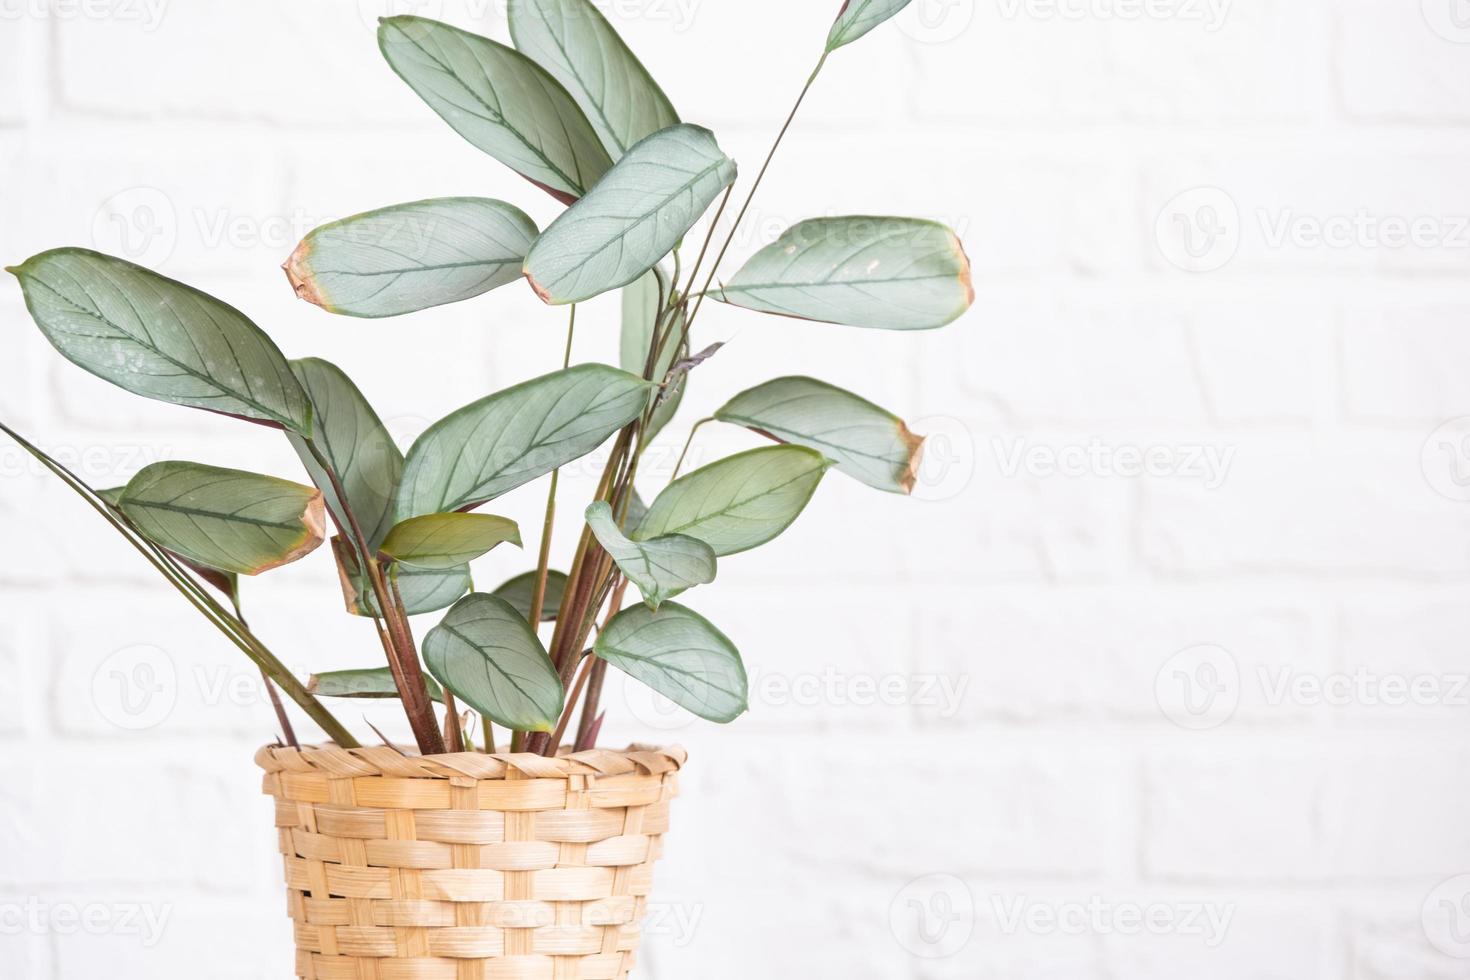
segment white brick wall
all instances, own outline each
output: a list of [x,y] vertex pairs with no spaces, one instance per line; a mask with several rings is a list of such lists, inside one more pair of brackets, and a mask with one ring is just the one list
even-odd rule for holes
[[[778,373],[813,373],[868,394],[938,435],[920,501],[890,499],[835,477],[779,543],[722,563],[720,587],[691,599],[742,645],[756,682],[751,715],[729,730],[693,722],[614,680],[607,739],[680,740],[694,754],[650,925],[644,975],[658,979],[816,976],[876,980],[1454,980],[1470,975],[1470,922],[1453,879],[1470,871],[1470,657],[1470,422],[1466,320],[1470,310],[1470,33],[1452,0],[919,0],[899,21],[833,58],[741,238],[741,254],[809,214],[877,211],[938,216],[960,229],[975,263],[978,309],[950,330],[913,338],[706,310],[704,333],[733,343],[697,374],[683,422],[661,440],[665,469],[687,426],[741,387]],[[276,266],[314,224],[403,199],[465,193],[506,197],[547,221],[552,204],[443,127],[382,65],[371,36],[378,13],[419,11],[506,37],[497,0],[340,0],[325,4],[142,0],[0,0],[0,261],[69,243],[129,254],[247,309],[294,356],[316,352],[343,363],[405,438],[457,405],[554,365],[562,323],[522,290],[385,324],[337,320],[294,301]],[[79,505],[10,449],[0,450],[0,975],[9,980],[168,980],[190,976],[261,980],[288,975],[291,956],[268,813],[249,757],[275,729],[253,674]],[[615,0],[620,23],[688,118],[713,125],[750,176],[813,60],[832,10],[783,0]],[[268,432],[132,399],[64,364],[37,336],[10,281],[0,284],[0,413],[109,486],[157,457],[189,457],[295,475],[292,453]],[[316,559],[248,584],[251,620],[302,672],[372,663],[370,628],[341,614],[334,576]],[[612,356],[616,302],[585,307],[578,357]],[[696,452],[706,458],[755,443],[746,433],[706,431]],[[536,527],[543,485],[507,498],[506,513]],[[487,586],[523,569],[525,556],[496,553],[476,575]],[[360,712],[392,727],[391,705]],[[567,500],[592,479],[569,471]]]

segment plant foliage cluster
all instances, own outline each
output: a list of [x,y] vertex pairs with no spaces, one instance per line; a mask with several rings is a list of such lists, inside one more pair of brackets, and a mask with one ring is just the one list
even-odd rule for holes
[[[430,19],[385,18],[378,39],[391,69],[460,135],[566,205],[545,230],[505,201],[459,197],[400,204],[325,225],[306,236],[284,266],[297,295],[337,315],[382,318],[468,300],[524,278],[546,304],[571,307],[563,368],[477,400],[434,424],[403,454],[355,382],[325,359],[289,360],[250,318],[214,297],[120,259],[73,247],[41,253],[14,268],[37,326],[68,361],[135,394],[281,429],[298,454],[310,484],[188,462],[151,464],[121,488],[93,489],[11,429],[4,429],[94,507],[185,598],[340,746],[358,744],[323,701],[350,696],[400,699],[420,752],[496,750],[495,725],[510,733],[510,750],[552,754],[574,726],[576,748],[596,745],[604,673],[612,665],[702,718],[726,724],[747,710],[747,675],[734,643],[678,597],[715,579],[720,561],[771,541],[796,519],[830,469],[888,493],[912,492],[923,444],[898,417],[859,396],[810,377],[780,377],[736,394],[709,420],[744,426],[774,441],[675,478],[645,505],[634,488],[644,450],[677,411],[691,375],[715,350],[694,343],[705,300],[767,313],[867,328],[922,330],[948,325],[973,303],[968,260],[950,229],[917,219],[858,216],[804,220],[717,285],[717,273],[781,140],[777,139],[722,245],[714,248],[738,173],[711,131],[683,121],[669,98],[590,0],[510,0],[511,47]],[[323,674],[301,684],[249,627],[240,611],[240,580],[300,559],[328,541],[350,613],[373,621],[387,666]],[[550,474],[551,484],[536,566],[490,592],[473,592],[469,563],[503,544],[523,545],[515,522],[481,511],[502,495]],[[548,568],[559,469],[612,443],[569,570]],[[619,365],[570,364],[576,303],[622,289],[623,323]],[[908,0],[849,0],[781,134],[785,133],[830,55],[898,13]],[[441,612],[443,617],[417,644],[409,617]],[[718,211],[697,248],[685,238],[718,201]],[[278,698],[284,738],[297,740]]]

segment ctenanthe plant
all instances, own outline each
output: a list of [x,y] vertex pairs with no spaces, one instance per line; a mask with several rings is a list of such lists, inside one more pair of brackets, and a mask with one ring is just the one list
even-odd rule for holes
[[[835,21],[819,60],[733,219],[724,223],[739,174],[712,131],[684,121],[669,98],[590,0],[509,0],[511,47],[428,18],[384,18],[378,40],[389,66],[456,132],[566,206],[544,230],[513,204],[482,198],[444,198],[391,206],[323,226],[308,234],[284,265],[297,296],[335,315],[378,319],[465,301],[524,279],[546,305],[567,307],[567,350],[559,369],[489,395],[439,420],[402,453],[359,387],[328,360],[289,360],[245,314],[201,291],[117,258],[74,247],[46,251],[13,268],[33,318],[47,339],[77,367],[144,397],[279,429],[298,453],[308,483],[180,461],[151,464],[120,488],[94,488],[7,426],[0,426],[120,533],[175,590],[264,672],[287,742],[298,744],[279,694],[293,702],[340,747],[359,744],[325,705],[333,698],[399,699],[421,754],[497,749],[496,726],[509,733],[509,751],[554,754],[570,734],[578,750],[596,746],[605,673],[612,665],[701,718],[728,724],[747,710],[747,673],[734,643],[678,597],[714,581],[722,560],[770,542],[796,520],[830,470],[890,494],[913,492],[924,442],[894,413],[814,377],[778,377],[733,395],[707,422],[747,427],[773,443],[678,475],[645,504],[635,487],[645,450],[676,413],[692,376],[719,347],[695,343],[705,302],[859,328],[927,331],[953,322],[974,303],[969,264],[957,235],[935,222],[900,217],[822,217],[797,223],[724,280],[718,273],[783,139],[830,56],[897,14],[909,0],[848,0]],[[383,659],[300,682],[245,623],[240,581],[302,558],[328,542],[349,613],[374,622]],[[523,545],[516,523],[483,511],[499,497],[546,476],[550,483],[535,567],[488,592],[473,591],[469,564],[502,544]],[[610,446],[594,497],[578,515],[581,537],[565,572],[549,567],[560,468]],[[577,304],[620,289],[623,317],[618,365],[570,363]],[[441,612],[443,618],[416,643],[409,618]],[[701,241],[689,235],[715,209]]]

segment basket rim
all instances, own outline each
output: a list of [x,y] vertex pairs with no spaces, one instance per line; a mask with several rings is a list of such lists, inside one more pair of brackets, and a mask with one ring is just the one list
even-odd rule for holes
[[553,758],[527,753],[463,753],[428,756],[411,755],[389,745],[345,749],[329,744],[294,748],[277,745],[264,746],[255,754],[255,764],[268,773],[316,773],[335,778],[392,777],[402,778],[492,780],[514,778],[564,778],[571,776],[658,775],[681,770],[688,759],[682,746],[658,747],[635,745],[623,750],[599,749],[581,752],[565,752]]

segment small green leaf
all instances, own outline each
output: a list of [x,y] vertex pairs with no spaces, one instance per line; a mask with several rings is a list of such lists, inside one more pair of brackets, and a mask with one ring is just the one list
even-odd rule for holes
[[563,706],[563,685],[546,651],[523,615],[505,600],[487,594],[473,594],[456,603],[439,626],[427,633],[423,645],[425,661],[431,673],[462,701],[499,724],[515,730],[549,732],[555,728]]
[[641,139],[681,121],[670,100],[607,20],[589,0],[510,0],[508,12],[510,29],[517,48],[547,69],[568,91],[584,111],[612,158],[616,161]]
[[815,218],[795,225],[772,244],[752,257],[721,291],[711,294],[718,300],[757,311],[853,326],[897,330],[935,329],[956,320],[974,301],[970,264],[956,235],[942,224],[914,219],[877,217]]
[[586,116],[561,84],[531,59],[509,47],[440,22],[411,16],[383,18],[378,37],[384,56],[402,79],[463,138],[568,204],[585,194],[613,164]]
[[665,601],[697,585],[714,581],[717,569],[716,557],[710,546],[695,538],[684,535],[668,535],[644,541],[634,541],[622,534],[607,502],[599,501],[589,506],[585,514],[587,523],[600,544],[628,578],[637,585],[651,608],[656,609]]
[[450,570],[483,556],[501,543],[510,542],[521,547],[520,531],[514,521],[498,516],[458,513],[444,513],[412,518],[395,526],[380,548],[383,554],[404,565],[422,569]]
[[911,432],[903,420],[850,392],[808,377],[787,377],[774,380],[739,394],[714,414],[715,419],[747,427],[776,440],[817,450],[836,463],[836,468],[877,489],[906,494],[913,492],[925,441]]
[[85,370],[128,391],[155,400],[235,416],[304,433],[310,430],[310,403],[281,352],[264,332],[236,309],[193,288],[123,260],[84,249],[66,248],[38,254],[11,271],[20,281],[30,313],[42,332],[64,357]]
[[552,305],[579,302],[634,282],[667,255],[736,176],[736,164],[723,154],[709,129],[679,124],[648,137],[631,149],[588,194],[555,220],[533,247],[525,262],[525,273],[541,299]]
[[539,232],[532,220],[514,206],[491,199],[458,197],[419,201],[356,215],[315,229],[298,246],[283,268],[298,297],[334,313],[367,318],[389,317],[470,299],[520,278],[524,258]]
[[655,500],[633,538],[643,541],[671,534],[685,534],[707,543],[719,557],[742,552],[770,541],[792,524],[806,506],[830,463],[820,452],[797,446],[774,446],[748,451],[701,468],[671,483]]
[[[670,287],[667,276],[661,268],[656,266],[640,279],[624,288],[622,296],[622,325],[620,343],[620,363],[624,370],[645,377],[649,354],[654,342],[654,329],[659,326],[660,298],[668,299]],[[687,385],[687,375],[682,373],[665,396],[658,390],[650,394],[650,400],[659,402],[644,435],[651,442],[673,418],[681,404]],[[675,320],[671,334],[661,353],[650,380],[663,381],[678,358],[685,342],[685,317],[681,310],[673,314]]]
[[642,379],[605,365],[587,364],[557,372],[507,389],[457,411],[429,428],[411,447],[399,492],[398,519],[468,509],[488,501],[587,454],[643,411],[650,385]]
[[[537,576],[537,572],[533,570],[511,579],[494,590],[493,594],[507,601],[526,619],[530,618]],[[556,621],[567,583],[567,574],[549,569],[541,617],[542,622]]]
[[[451,606],[471,589],[472,582],[469,565],[463,565],[449,570],[437,570],[402,567],[397,569],[395,579],[407,613],[413,615],[432,613]],[[374,592],[351,547],[340,537],[333,537],[331,544],[336,559],[347,611],[352,615],[364,617],[381,616]]]
[[701,718],[721,724],[732,722],[748,709],[748,680],[740,655],[730,640],[704,618],[684,606],[670,602],[656,612],[645,606],[635,606],[618,613],[596,640],[594,654]]
[[830,32],[827,47],[830,52],[857,40],[896,15],[909,5],[912,0],[845,0],[844,6]]
[[[382,422],[357,386],[340,368],[325,360],[310,358],[291,361],[291,368],[307,393],[313,409],[312,440],[339,476],[351,507],[371,548],[379,546],[393,524],[393,506],[405,459]],[[290,432],[287,436],[315,485],[322,490],[340,528],[351,527],[330,480],[302,437]]]
[[266,476],[185,462],[164,462],[147,466],[132,479],[123,492],[118,508],[150,541],[188,560],[222,572],[255,575],[302,558],[323,542],[325,514],[322,495],[318,490]]
[[[338,671],[312,675],[308,685],[308,692],[321,697],[360,699],[387,699],[400,697],[390,668],[382,668]],[[431,675],[423,674],[430,700],[440,703],[444,700],[442,689]]]

